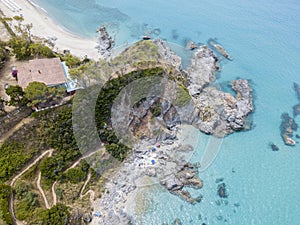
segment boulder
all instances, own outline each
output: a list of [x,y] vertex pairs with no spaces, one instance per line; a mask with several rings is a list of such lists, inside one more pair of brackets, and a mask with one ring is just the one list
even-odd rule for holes
[[225,183],[221,183],[223,184],[219,184],[218,187],[218,194],[220,198],[227,198],[228,196]]

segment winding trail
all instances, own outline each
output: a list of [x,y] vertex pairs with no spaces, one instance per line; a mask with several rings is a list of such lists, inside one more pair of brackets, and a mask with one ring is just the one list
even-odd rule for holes
[[[41,173],[40,171],[38,176],[37,183],[37,187],[40,192],[41,193],[45,203],[46,208],[49,209],[50,209],[50,206],[46,196],[44,192],[44,191],[41,186],[41,181],[40,183],[41,179]],[[49,153],[48,157],[51,157],[53,152],[53,151]]]
[[91,178],[91,173],[89,173],[85,182],[82,188],[80,193],[80,197],[81,199],[87,195],[88,194],[90,194],[90,202],[93,203],[95,196],[95,192],[92,190],[87,191],[84,195],[83,193],[84,191],[86,186],[90,180]]
[[[101,148],[91,152],[89,154],[81,156],[78,160],[71,165],[66,171],[70,170],[71,169],[76,167],[81,161],[82,160],[88,158],[96,153],[100,151],[105,151],[105,146],[101,147]],[[86,181],[81,189],[80,196],[80,198],[82,198],[89,193],[90,193],[90,199],[92,203],[95,195],[94,191],[90,190],[85,193],[84,195],[82,194],[85,188],[91,177],[91,174],[89,173]],[[55,187],[57,183],[57,181],[56,180],[53,184],[51,189],[52,189],[53,202],[53,206],[57,204],[57,195],[55,191]]]
[[[49,154],[49,156],[51,156],[54,150],[52,149],[51,149],[44,152],[31,163],[24,168],[24,170],[23,170],[13,178],[10,184],[11,187],[13,188],[17,180],[32,167],[40,161],[45,155]],[[14,203],[14,196],[12,191],[9,204],[9,210],[13,220],[15,224],[20,225],[24,225],[23,222],[19,221],[16,217],[14,211],[14,206],[13,201]]]
[[53,206],[55,206],[57,203],[57,196],[55,190],[55,186],[57,182],[56,180],[53,184],[51,189],[52,189],[53,202]]
[[49,209],[50,209],[49,203],[43,189],[42,188],[40,184],[41,177],[41,173],[40,171],[38,176],[37,183],[37,187],[40,192],[41,193],[45,203],[46,208]]
[[73,165],[68,168],[67,171],[70,169],[74,168],[79,164],[81,160],[88,158],[96,153],[100,151],[104,151],[103,150],[105,151],[105,147],[104,146],[102,147],[101,148],[91,152],[89,154],[81,156],[74,164],[73,162]]

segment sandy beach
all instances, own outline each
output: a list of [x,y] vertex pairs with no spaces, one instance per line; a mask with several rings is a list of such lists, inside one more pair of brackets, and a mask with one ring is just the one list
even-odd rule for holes
[[56,37],[55,46],[59,51],[66,49],[71,50],[71,53],[79,57],[83,57],[86,55],[90,58],[97,60],[99,58],[97,49],[95,48],[97,44],[97,38],[93,39],[86,39],[75,35],[60,26],[53,21],[42,9],[38,8],[28,1],[26,0],[8,0],[22,9],[14,11],[6,5],[5,6],[4,1],[0,0],[0,4],[2,12],[8,17],[11,17],[22,14],[24,19],[24,24],[28,24],[32,23],[33,27],[32,30],[32,34],[41,37],[49,38],[50,37]]

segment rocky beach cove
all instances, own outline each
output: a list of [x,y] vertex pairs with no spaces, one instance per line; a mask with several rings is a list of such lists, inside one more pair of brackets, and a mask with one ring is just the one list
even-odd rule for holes
[[[94,212],[101,212],[101,216],[93,218],[92,224],[136,224],[128,211],[141,187],[158,184],[171,193],[192,204],[201,204],[202,195],[193,196],[184,188],[200,189],[205,184],[198,175],[198,170],[201,166],[200,163],[192,164],[188,161],[190,155],[193,151],[193,147],[183,142],[181,134],[183,126],[194,126],[202,132],[222,138],[231,133],[250,128],[246,117],[253,111],[252,90],[247,80],[240,79],[231,82],[232,88],[237,94],[234,96],[219,89],[215,83],[216,79],[215,72],[219,70],[218,59],[212,50],[204,45],[195,50],[190,66],[184,72],[181,68],[181,60],[162,40],[156,40],[152,42],[157,46],[161,64],[167,64],[166,68],[173,68],[176,76],[180,75],[185,77],[186,94],[190,97],[182,104],[178,104],[178,98],[183,97],[176,94],[170,99],[170,85],[157,96],[149,95],[139,100],[138,104],[128,97],[119,98],[118,116],[122,115],[122,121],[118,120],[119,135],[128,135],[136,139],[130,153],[114,176],[110,178],[100,199],[96,200],[94,206]],[[122,94],[134,93],[127,90]],[[143,41],[147,44],[152,41]]]

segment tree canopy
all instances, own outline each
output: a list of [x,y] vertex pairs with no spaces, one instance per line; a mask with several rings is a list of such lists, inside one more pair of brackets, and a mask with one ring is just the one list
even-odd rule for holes
[[29,85],[25,88],[24,93],[25,91],[25,96],[29,101],[28,105],[37,107],[42,106],[47,106],[53,104],[55,104],[64,97],[65,93],[65,88],[61,87],[47,87],[46,84],[39,82],[36,81],[29,83]]
[[6,90],[6,94],[10,96],[10,100],[8,102],[9,105],[16,106],[23,106],[27,104],[27,98],[24,96],[25,94],[20,86],[16,85],[16,86],[11,85],[13,86],[9,86]]

